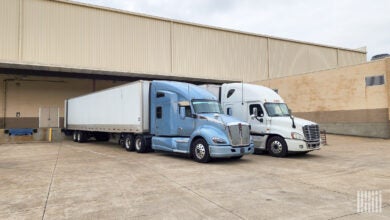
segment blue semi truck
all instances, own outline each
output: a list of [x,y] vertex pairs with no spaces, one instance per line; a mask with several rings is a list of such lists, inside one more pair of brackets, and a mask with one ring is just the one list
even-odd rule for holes
[[244,154],[253,154],[254,148],[250,135],[250,128],[249,124],[224,114],[218,100],[208,91],[191,84],[171,81],[154,81],[138,81],[120,86],[65,100],[64,123],[65,129],[73,134],[73,142],[84,142],[91,138],[102,141],[107,141],[114,138],[128,151],[136,151],[140,154],[154,150],[186,154],[198,162],[207,162],[214,158],[241,158]]

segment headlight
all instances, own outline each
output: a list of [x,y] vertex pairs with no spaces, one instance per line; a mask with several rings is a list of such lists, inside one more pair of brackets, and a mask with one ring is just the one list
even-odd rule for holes
[[218,137],[213,137],[212,140],[214,143],[221,144],[227,144],[226,140],[223,139]]
[[294,132],[292,132],[291,135],[292,139],[295,139],[304,140],[304,136],[298,133]]

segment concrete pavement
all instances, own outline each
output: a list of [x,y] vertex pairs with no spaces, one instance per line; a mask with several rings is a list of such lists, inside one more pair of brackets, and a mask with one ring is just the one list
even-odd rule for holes
[[[69,141],[57,143],[0,144],[0,219],[173,219],[366,219],[390,219],[390,140],[329,135],[328,140],[329,145],[318,151],[302,156],[291,156],[287,158],[274,158],[267,155],[250,155],[236,161],[227,159],[214,161],[208,164],[199,164],[185,157],[161,153],[138,154],[134,152],[127,152],[114,143],[92,142],[80,144]],[[382,213],[356,213],[356,199],[358,190],[380,190],[382,194]]]

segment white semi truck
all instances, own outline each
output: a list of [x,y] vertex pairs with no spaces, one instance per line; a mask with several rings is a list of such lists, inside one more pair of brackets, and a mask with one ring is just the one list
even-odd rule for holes
[[294,118],[291,114],[290,110],[282,98],[276,92],[269,88],[257,85],[238,83],[228,83],[221,85],[214,85],[210,84],[201,86],[209,91],[219,98],[225,113],[247,122],[251,125],[251,134],[255,144],[255,152],[262,152],[268,151],[272,156],[283,157],[290,153],[297,153],[304,154],[311,151],[320,149],[320,134],[319,125],[313,122],[299,118]]

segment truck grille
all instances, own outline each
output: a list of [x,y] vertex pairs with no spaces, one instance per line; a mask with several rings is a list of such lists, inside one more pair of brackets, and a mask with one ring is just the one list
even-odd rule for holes
[[248,146],[250,143],[250,133],[249,126],[247,125],[238,124],[236,125],[229,125],[228,127],[229,135],[232,146]]
[[319,141],[320,139],[320,133],[319,126],[314,124],[312,125],[307,125],[303,126],[303,133],[305,137],[306,141]]

